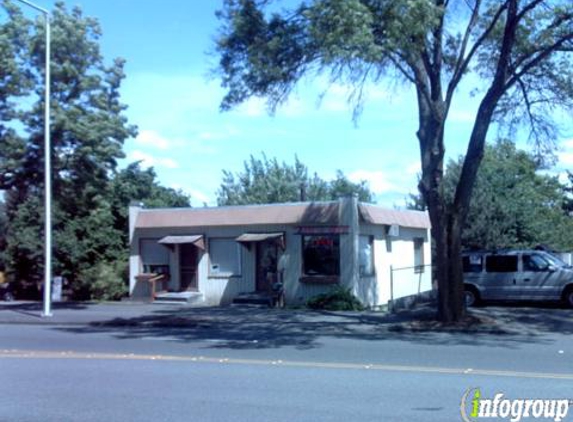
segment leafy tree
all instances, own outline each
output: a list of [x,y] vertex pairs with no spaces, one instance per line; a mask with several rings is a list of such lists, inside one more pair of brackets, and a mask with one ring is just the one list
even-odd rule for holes
[[345,176],[341,170],[337,170],[335,179],[329,182],[329,187],[327,196],[329,200],[334,200],[340,197],[355,194],[358,196],[359,201],[374,203],[374,195],[370,190],[367,181],[363,180],[357,183],[352,182]]
[[24,140],[19,137],[13,126],[15,121],[19,116],[19,111],[16,100],[23,98],[30,94],[33,82],[30,72],[21,65],[25,59],[29,38],[28,31],[32,22],[24,18],[19,8],[15,7],[13,3],[3,0],[1,4],[0,19],[6,18],[6,22],[0,25],[0,189],[4,189],[13,182],[17,171],[17,165],[24,152]]
[[[486,146],[482,163],[478,172],[467,219],[463,230],[462,245],[464,249],[530,248],[540,245],[547,245],[558,250],[573,250],[573,221],[563,209],[567,199],[564,186],[554,177],[539,173],[540,167],[535,157],[527,152],[516,149],[514,144],[506,140],[500,140],[496,144]],[[463,164],[463,157],[448,163],[444,178],[445,197],[452,198],[458,182]],[[414,198],[416,203],[423,203],[423,198],[419,196]]]
[[341,196],[351,194],[357,194],[360,200],[366,202],[373,202],[373,196],[368,187],[366,182],[354,183],[348,180],[341,171],[337,171],[336,179],[328,182],[320,178],[316,173],[310,178],[307,167],[296,157],[292,166],[284,162],[280,163],[276,158],[269,159],[263,154],[262,159],[258,159],[251,155],[249,161],[244,161],[244,171],[235,175],[231,172],[223,170],[223,181],[218,192],[218,205],[233,205],[279,203],[284,202],[334,200]]
[[[555,139],[554,123],[550,118],[554,108],[570,108],[573,91],[571,53],[573,46],[573,4],[568,0],[470,0],[463,2],[440,0],[311,0],[289,10],[270,11],[269,0],[226,0],[219,14],[222,24],[215,45],[220,56],[218,70],[227,91],[220,108],[227,110],[253,96],[266,98],[272,111],[285,100],[302,77],[329,71],[331,79],[351,87],[350,96],[356,115],[360,112],[368,85],[389,78],[399,78],[415,90],[419,117],[417,135],[420,150],[422,173],[419,188],[429,208],[435,252],[435,263],[438,286],[438,317],[444,322],[456,322],[464,316],[461,258],[461,232],[466,219],[477,171],[483,156],[487,132],[494,121],[507,123],[511,128],[522,124],[529,128],[534,141]],[[454,99],[462,81],[477,81],[476,100],[478,107],[459,179],[452,201],[444,196],[443,183],[445,144],[445,125]],[[540,152],[546,152],[545,145],[539,142]]]
[[566,197],[563,206],[564,211],[570,216],[573,216],[573,173],[567,169],[567,182],[564,188],[566,193]]
[[[57,3],[51,15],[52,38],[51,93],[53,192],[53,243],[54,273],[67,277],[77,298],[115,298],[125,292],[126,271],[128,258],[128,232],[127,209],[131,200],[143,201],[152,206],[189,206],[189,199],[180,192],[159,186],[153,169],[142,171],[136,162],[122,171],[117,171],[117,160],[124,157],[122,147],[125,139],[136,135],[136,128],[128,124],[119,92],[123,78],[123,60],[117,59],[107,65],[100,52],[99,43],[101,32],[98,21],[83,15],[79,8],[67,9],[63,3]],[[8,20],[0,24],[0,104],[0,189],[5,189],[7,225],[4,250],[7,269],[17,281],[40,281],[43,270],[43,176],[44,154],[43,148],[44,126],[43,109],[44,23],[27,21],[15,5],[6,0],[1,4]]]
[[189,196],[178,190],[161,186],[158,182],[156,174],[153,168],[142,169],[139,162],[130,163],[125,169],[120,170],[114,177],[110,186],[110,195],[111,211],[113,215],[116,230],[121,233],[122,244],[127,248],[128,246],[128,208],[131,202],[138,202],[143,204],[147,208],[170,207],[187,207],[191,206]]
[[[96,262],[112,262],[120,257],[124,259],[120,233],[115,232],[113,216],[106,196],[110,176],[115,170],[118,159],[123,157],[122,145],[125,139],[135,135],[135,128],[128,125],[123,112],[125,107],[120,101],[119,90],[123,75],[123,60],[115,60],[110,67],[106,65],[100,53],[98,41],[101,33],[97,20],[84,17],[79,7],[68,11],[62,3],[57,3],[51,15],[52,38],[51,91],[53,190],[54,271],[67,277],[74,285],[79,284],[78,275]],[[3,2],[4,7],[12,19],[0,26],[4,31],[14,25],[27,25],[21,30],[27,35],[12,34],[9,43],[22,38],[15,63],[37,88],[21,103],[19,113],[7,117],[17,120],[22,127],[17,134],[13,128],[1,134],[7,141],[0,152],[3,175],[1,188],[6,190],[7,213],[9,221],[6,250],[8,265],[18,280],[35,279],[43,270],[43,188],[44,138],[43,104],[44,22],[40,19],[34,23],[23,20],[17,8],[9,2]],[[21,93],[13,90],[3,93],[3,102],[12,103]]]

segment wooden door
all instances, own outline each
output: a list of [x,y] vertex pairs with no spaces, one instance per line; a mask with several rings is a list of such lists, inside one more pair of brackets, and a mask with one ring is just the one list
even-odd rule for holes
[[276,242],[272,241],[265,241],[256,243],[256,290],[260,292],[269,292],[272,290],[272,286],[277,280],[277,268],[278,248]]

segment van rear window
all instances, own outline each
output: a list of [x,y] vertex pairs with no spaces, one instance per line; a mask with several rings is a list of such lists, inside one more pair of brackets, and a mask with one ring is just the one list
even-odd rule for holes
[[518,255],[490,255],[486,257],[486,272],[517,272],[518,268]]

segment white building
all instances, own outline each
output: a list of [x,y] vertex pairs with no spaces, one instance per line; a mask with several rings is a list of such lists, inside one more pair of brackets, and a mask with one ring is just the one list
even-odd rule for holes
[[355,197],[346,197],[337,201],[203,208],[157,209],[130,208],[130,294],[132,298],[149,299],[155,291],[184,292],[202,304],[214,305],[227,304],[241,294],[255,292],[272,292],[277,282],[282,282],[286,304],[299,304],[336,286],[348,287],[366,306],[373,307],[386,304],[392,297],[396,299],[431,289],[429,218],[425,212],[392,210],[358,202]]

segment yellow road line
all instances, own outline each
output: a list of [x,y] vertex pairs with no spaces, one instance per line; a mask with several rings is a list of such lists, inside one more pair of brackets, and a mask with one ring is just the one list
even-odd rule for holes
[[417,373],[490,376],[522,378],[545,379],[573,380],[573,373],[555,373],[495,370],[464,368],[457,368],[422,366],[350,363],[336,362],[304,361],[294,361],[259,359],[212,357],[198,356],[152,355],[143,354],[101,353],[64,351],[31,351],[12,349],[0,350],[0,358],[35,359],[74,359],[117,360],[171,361],[199,363],[276,366],[298,368],[310,368],[333,369],[388,371],[406,372]]

